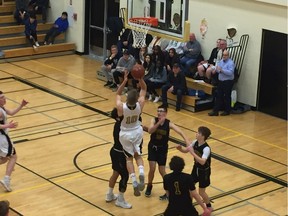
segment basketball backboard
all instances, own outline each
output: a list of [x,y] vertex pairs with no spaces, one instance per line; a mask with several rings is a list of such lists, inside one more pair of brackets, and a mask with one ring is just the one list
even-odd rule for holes
[[158,26],[152,26],[149,33],[156,36],[165,37],[176,40],[183,41],[187,41],[187,33],[189,36],[190,26],[188,21],[188,12],[189,0],[127,0],[127,18],[125,21],[128,29],[130,25],[129,19],[135,17],[156,17],[158,20]]

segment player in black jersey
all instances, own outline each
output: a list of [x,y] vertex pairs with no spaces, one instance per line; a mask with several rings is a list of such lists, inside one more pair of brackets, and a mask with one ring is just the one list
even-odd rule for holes
[[211,132],[209,128],[202,126],[198,128],[198,132],[196,134],[196,140],[194,140],[189,146],[189,142],[187,145],[188,147],[185,148],[181,146],[177,146],[177,149],[184,153],[190,152],[190,153],[194,158],[194,165],[191,174],[195,184],[199,181],[199,193],[211,213],[213,209],[210,202],[210,198],[208,196],[206,192],[206,188],[210,185],[211,165],[211,151],[210,147],[207,143],[206,141],[211,134]]
[[[113,133],[114,143],[110,151],[110,155],[112,163],[112,166],[113,172],[109,180],[109,187],[108,191],[106,195],[106,201],[109,202],[115,200],[116,200],[115,205],[124,208],[128,208],[126,209],[132,208],[132,205],[126,202],[124,198],[124,194],[126,190],[129,177],[129,175],[128,171],[126,167],[126,158],[123,152],[123,149],[121,144],[119,140],[119,135],[121,122],[123,118],[124,117],[119,117],[117,114],[117,110],[118,109],[114,108],[111,113],[111,117],[115,119],[116,121],[114,125]],[[113,193],[113,189],[120,174],[121,178],[119,184],[119,193],[118,197]]]
[[183,158],[177,156],[173,156],[169,164],[170,168],[173,172],[164,176],[164,188],[168,196],[169,203],[164,213],[164,216],[197,216],[199,215],[192,203],[192,198],[195,198],[198,204],[202,207],[204,211],[203,215],[209,215],[209,211],[203,202],[200,196],[197,192],[191,175],[181,172],[184,168],[185,164]]
[[[152,118],[148,131],[151,135],[150,136],[150,140],[148,146],[148,157],[149,165],[148,182],[145,194],[146,198],[147,197],[151,196],[152,187],[152,183],[154,178],[154,174],[156,169],[156,164],[158,164],[159,173],[161,174],[162,178],[166,173],[165,169],[167,158],[168,148],[168,144],[170,129],[172,129],[181,136],[182,136],[186,143],[189,142],[187,138],[183,132],[177,126],[167,119],[167,106],[162,105],[157,108],[157,117]],[[166,192],[165,195],[159,197],[162,200],[167,199]]]

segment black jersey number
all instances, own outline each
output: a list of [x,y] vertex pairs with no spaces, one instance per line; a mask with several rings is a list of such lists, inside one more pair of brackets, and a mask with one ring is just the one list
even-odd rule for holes
[[129,124],[134,123],[138,120],[138,116],[136,115],[132,116],[128,116],[126,119],[126,124]]
[[175,195],[181,195],[180,187],[179,186],[179,182],[177,181],[174,182],[175,191]]

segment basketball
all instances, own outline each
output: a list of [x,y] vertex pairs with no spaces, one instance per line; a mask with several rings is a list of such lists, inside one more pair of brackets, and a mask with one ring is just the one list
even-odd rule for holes
[[131,71],[131,75],[132,75],[134,79],[138,79],[143,78],[144,74],[145,74],[145,70],[143,66],[141,64],[137,64],[135,65],[134,65]]

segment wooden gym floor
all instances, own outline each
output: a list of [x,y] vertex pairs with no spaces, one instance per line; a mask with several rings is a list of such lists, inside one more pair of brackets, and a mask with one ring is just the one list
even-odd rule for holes
[[[155,182],[151,197],[134,197],[130,183],[124,197],[132,204],[134,208],[128,210],[117,207],[112,203],[105,203],[105,196],[108,186],[108,180],[112,172],[109,153],[113,141],[112,132],[114,121],[108,115],[115,104],[115,93],[108,89],[103,87],[104,82],[96,79],[96,70],[100,67],[101,63],[89,58],[73,55],[0,64],[0,88],[7,96],[7,108],[13,108],[23,99],[29,100],[29,104],[15,116],[8,119],[19,122],[19,127],[10,131],[10,135],[15,144],[18,155],[18,160],[12,178],[12,185],[13,191],[9,193],[0,188],[0,200],[9,199],[11,206],[10,215],[44,216],[59,215],[85,215],[90,216],[115,215],[119,216],[126,215],[152,216],[162,213],[167,205],[167,201],[161,201],[157,198],[164,193],[159,172],[155,172]],[[237,216],[257,215],[266,216],[277,215],[282,216],[287,215],[287,121],[282,120],[256,111],[250,111],[244,114],[221,117],[207,117],[207,111],[192,113],[184,110],[176,113],[173,107],[168,111],[168,118],[178,125],[190,138],[195,139],[195,132],[199,126],[204,125],[211,129],[212,135],[208,142],[212,149],[212,168],[211,185],[208,189],[208,193],[212,199],[214,210],[213,215],[226,216],[230,215]],[[169,147],[169,160],[174,155],[182,156],[186,163],[185,172],[190,173],[193,161],[189,154],[180,153],[175,148],[175,143],[182,142],[179,136],[172,132]],[[152,117],[156,114],[157,104],[147,101],[142,117],[144,125],[148,125]],[[143,155],[145,163],[146,180],[148,171],[147,154],[147,144],[150,136],[145,132],[144,139]],[[1,165],[0,174],[4,176],[5,166]],[[113,191],[118,192],[118,183]]]

